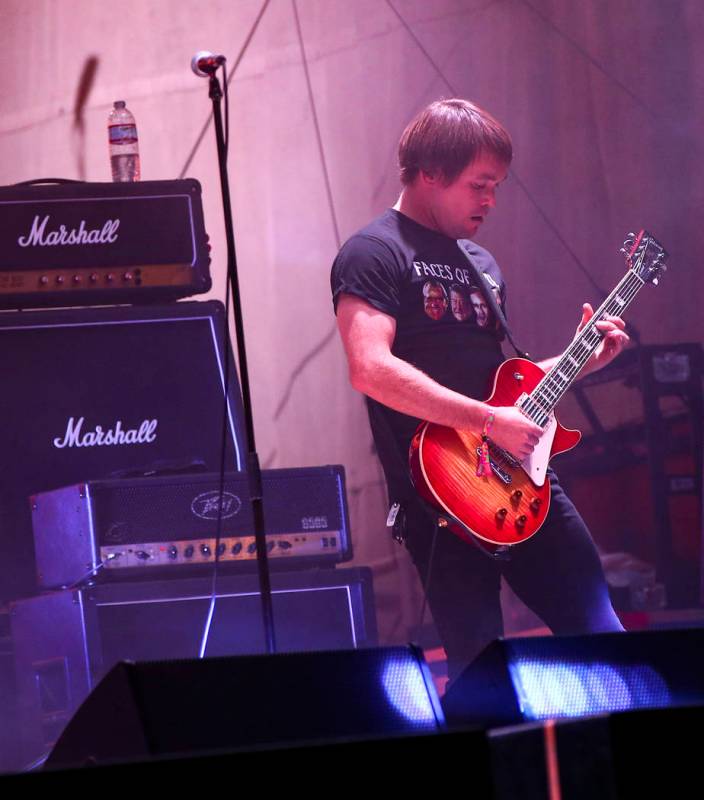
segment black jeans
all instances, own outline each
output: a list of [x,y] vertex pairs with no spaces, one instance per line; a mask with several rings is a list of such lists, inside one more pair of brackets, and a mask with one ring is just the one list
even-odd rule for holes
[[[559,484],[554,472],[549,471],[552,497],[548,515],[541,529],[526,542],[511,548],[511,558],[506,561],[493,559],[444,528],[437,529],[433,518],[419,505],[408,509],[406,544],[425,587],[427,581],[427,599],[447,655],[449,675],[453,679],[488,643],[504,634],[500,600],[500,581],[502,574],[517,596],[556,634],[582,634],[624,630],[612,607],[600,559],[585,523]],[[436,529],[437,533],[431,564],[432,543]]]

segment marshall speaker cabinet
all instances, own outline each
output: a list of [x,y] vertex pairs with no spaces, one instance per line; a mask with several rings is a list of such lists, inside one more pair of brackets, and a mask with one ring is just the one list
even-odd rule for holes
[[[4,468],[0,491],[0,601],[34,594],[37,584],[29,497],[75,483],[149,474],[174,474],[198,471],[219,472],[224,441],[226,471],[242,471],[246,456],[238,380],[231,355],[226,362],[223,353],[224,307],[217,301],[152,306],[114,307],[0,313],[0,346],[4,377],[0,402],[0,451]],[[226,375],[229,387],[227,405],[224,401]]]
[[210,289],[209,256],[202,209],[200,184],[193,179],[128,183],[92,183],[64,181],[56,185],[48,182],[0,187],[0,308],[26,308],[150,302],[163,302],[206,292]]

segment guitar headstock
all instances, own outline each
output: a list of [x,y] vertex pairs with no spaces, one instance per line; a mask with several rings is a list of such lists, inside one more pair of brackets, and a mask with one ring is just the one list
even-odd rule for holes
[[668,254],[659,242],[645,230],[641,230],[639,234],[629,233],[620,252],[624,253],[628,268],[644,281],[657,285],[661,274],[667,269],[665,264]]

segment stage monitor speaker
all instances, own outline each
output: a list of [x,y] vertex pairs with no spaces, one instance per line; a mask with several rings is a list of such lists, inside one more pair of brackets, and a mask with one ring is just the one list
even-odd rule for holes
[[[18,725],[23,764],[31,762],[50,749],[76,709],[105,674],[120,660],[144,661],[196,658],[200,653],[202,635],[209,611],[212,582],[208,577],[147,582],[115,583],[45,594],[11,604],[12,637],[15,659]],[[332,650],[376,646],[377,636],[371,572],[370,568],[272,572],[272,601],[278,651]],[[266,652],[257,575],[220,576],[217,583],[216,600],[204,653],[209,658]]]
[[[0,342],[4,374],[12,377],[3,383],[0,422],[0,451],[6,466],[0,486],[0,601],[32,595],[36,589],[35,564],[29,496],[63,486],[125,475],[160,474],[203,470],[219,472],[224,423],[226,419],[226,469],[244,470],[246,454],[238,379],[231,357],[226,368],[223,352],[224,308],[220,302],[208,301],[145,307],[112,307],[0,313]],[[224,378],[227,371],[230,392],[227,413],[224,408]]]
[[533,637],[494,640],[454,681],[443,697],[443,706],[450,725],[480,724],[492,727],[529,721],[586,715],[643,708],[657,708],[704,703],[704,629],[673,629],[666,630],[569,636]]
[[179,754],[208,753],[246,748],[431,732],[443,729],[444,720],[432,679],[419,649],[410,646],[374,649],[285,654],[163,662],[121,663],[114,667],[85,701],[55,745],[45,764],[49,768],[97,764]]

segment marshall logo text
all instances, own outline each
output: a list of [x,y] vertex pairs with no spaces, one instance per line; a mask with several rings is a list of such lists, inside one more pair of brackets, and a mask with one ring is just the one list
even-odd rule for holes
[[46,231],[51,215],[47,215],[40,221],[40,215],[35,215],[30,232],[25,236],[18,237],[17,242],[21,247],[40,246],[60,246],[86,244],[99,244],[114,243],[118,237],[117,231],[120,224],[120,219],[107,219],[101,228],[86,229],[86,220],[81,220],[78,228],[67,229],[64,224],[60,224],[57,229]]
[[142,444],[154,442],[157,437],[156,430],[158,422],[156,419],[144,420],[138,428],[123,429],[121,420],[118,420],[112,428],[106,430],[100,425],[96,425],[94,430],[83,431],[85,418],[81,417],[76,420],[72,416],[68,421],[65,433],[62,437],[53,438],[53,444],[56,448],[75,447],[91,447],[98,446]]

